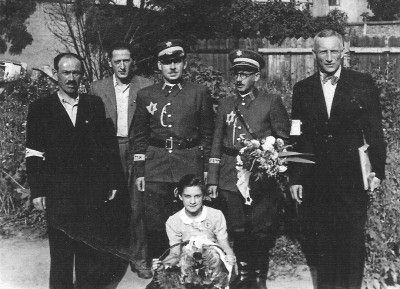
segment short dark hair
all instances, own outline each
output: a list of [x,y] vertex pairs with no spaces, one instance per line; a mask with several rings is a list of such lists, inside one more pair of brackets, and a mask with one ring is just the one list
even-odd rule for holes
[[193,174],[190,174],[183,176],[179,181],[177,185],[177,190],[179,195],[183,195],[182,194],[185,188],[190,187],[199,187],[203,193],[204,195],[205,193],[205,186],[202,178],[197,176]]
[[124,42],[116,42],[112,44],[108,52],[108,55],[111,60],[113,51],[118,50],[128,50],[130,52],[131,58],[133,58],[133,54],[131,46],[128,43]]
[[73,58],[78,59],[81,65],[81,69],[83,70],[83,65],[82,60],[80,56],[74,53],[68,52],[65,53],[61,53],[57,55],[54,59],[53,64],[54,69],[57,71],[58,71],[59,67],[59,63],[61,59],[65,57],[66,58]]

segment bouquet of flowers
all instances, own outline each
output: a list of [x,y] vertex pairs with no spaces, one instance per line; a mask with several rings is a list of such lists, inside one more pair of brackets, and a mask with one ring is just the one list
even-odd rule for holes
[[284,173],[287,169],[287,165],[289,162],[314,163],[313,161],[303,158],[304,154],[296,152],[287,151],[288,145],[285,145],[283,140],[272,136],[268,136],[260,140],[252,139],[253,140],[245,139],[242,140],[243,146],[237,157],[237,164],[236,168],[238,172],[238,179],[237,186],[245,199],[246,204],[251,204],[252,200],[250,196],[249,181],[252,175],[256,181],[265,178],[274,178],[278,182],[284,182],[285,178]]
[[161,265],[156,271],[155,276],[155,283],[157,283],[157,288],[164,289],[210,289],[225,288],[229,285],[229,281],[232,269],[232,266],[227,263],[225,258],[225,254],[220,247],[211,241],[198,237],[194,237],[188,242],[184,242],[185,246],[183,246],[181,255],[173,257],[175,262],[168,261],[174,265],[168,266]]

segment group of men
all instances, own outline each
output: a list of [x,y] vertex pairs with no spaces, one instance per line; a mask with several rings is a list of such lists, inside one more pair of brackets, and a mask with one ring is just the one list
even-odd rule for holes
[[[373,172],[370,179],[371,188],[377,187],[384,176],[385,153],[378,93],[373,81],[368,75],[342,68],[343,40],[341,35],[331,30],[324,30],[315,36],[314,51],[319,72],[294,85],[292,123],[301,123],[297,135],[291,138],[289,116],[279,96],[257,89],[255,85],[265,65],[263,57],[251,50],[235,50],[229,56],[236,93],[220,101],[216,118],[207,87],[183,80],[187,52],[181,40],[174,39],[162,42],[157,47],[157,66],[163,77],[163,82],[154,84],[149,79],[133,75],[134,60],[129,46],[123,43],[114,44],[108,55],[114,76],[93,83],[89,94],[77,93],[84,68],[79,57],[71,53],[59,54],[53,62],[59,86],[58,92],[33,102],[29,109],[27,125],[27,170],[34,206],[39,209],[45,209],[48,221],[51,263],[49,288],[116,288],[129,265],[142,278],[152,278],[149,261],[160,256],[168,247],[164,221],[175,212],[174,189],[179,179],[188,173],[204,177],[211,197],[221,196],[226,204],[223,209],[241,274],[241,288],[264,288],[268,271],[269,251],[274,244],[278,220],[279,189],[273,181],[252,182],[251,193],[254,202],[248,206],[237,187],[236,159],[244,139],[264,138],[271,135],[294,143],[296,151],[314,154],[315,165],[298,165],[290,168],[290,193],[299,205],[304,236],[302,247],[314,274],[316,289],[361,288],[365,252],[363,231],[366,219],[367,193],[363,188],[357,149],[367,141]],[[117,258],[111,249],[127,243],[129,258]],[[72,279],[75,265],[75,287]]]

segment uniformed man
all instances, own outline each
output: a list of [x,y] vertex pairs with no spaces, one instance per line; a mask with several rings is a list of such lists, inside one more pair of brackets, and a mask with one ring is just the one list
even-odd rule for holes
[[268,251],[274,245],[274,232],[276,228],[278,191],[274,182],[266,182],[261,185],[253,183],[251,190],[253,201],[251,206],[245,204],[245,200],[236,186],[237,181],[236,158],[241,147],[243,138],[247,139],[262,138],[270,135],[286,140],[289,136],[290,125],[288,115],[279,96],[259,91],[255,87],[255,83],[260,79],[260,71],[265,65],[264,58],[255,52],[247,50],[235,50],[229,56],[232,66],[232,71],[237,93],[222,100],[218,108],[218,114],[215,127],[213,143],[209,163],[209,172],[208,176],[209,192],[215,196],[218,190],[225,199],[227,204],[225,213],[230,236],[234,243],[234,250],[240,264],[242,274],[248,271],[251,280],[258,280],[259,288],[263,288],[268,269],[269,255]]
[[134,124],[134,155],[136,182],[138,189],[144,193],[144,217],[150,258],[159,257],[168,246],[168,241],[165,231],[165,223],[167,219],[173,212],[173,192],[176,184],[182,176],[187,174],[206,175],[213,128],[213,113],[211,99],[206,87],[182,80],[182,74],[187,65],[185,52],[180,40],[174,39],[158,44],[157,65],[163,76],[163,82],[144,88],[138,92],[136,113]]

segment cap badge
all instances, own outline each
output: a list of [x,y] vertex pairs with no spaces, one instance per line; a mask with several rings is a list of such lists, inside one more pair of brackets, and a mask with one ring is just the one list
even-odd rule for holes
[[241,50],[238,50],[236,53],[237,56],[242,56],[242,54],[243,54]]
[[165,43],[167,47],[171,47],[172,45],[173,44],[169,41]]

